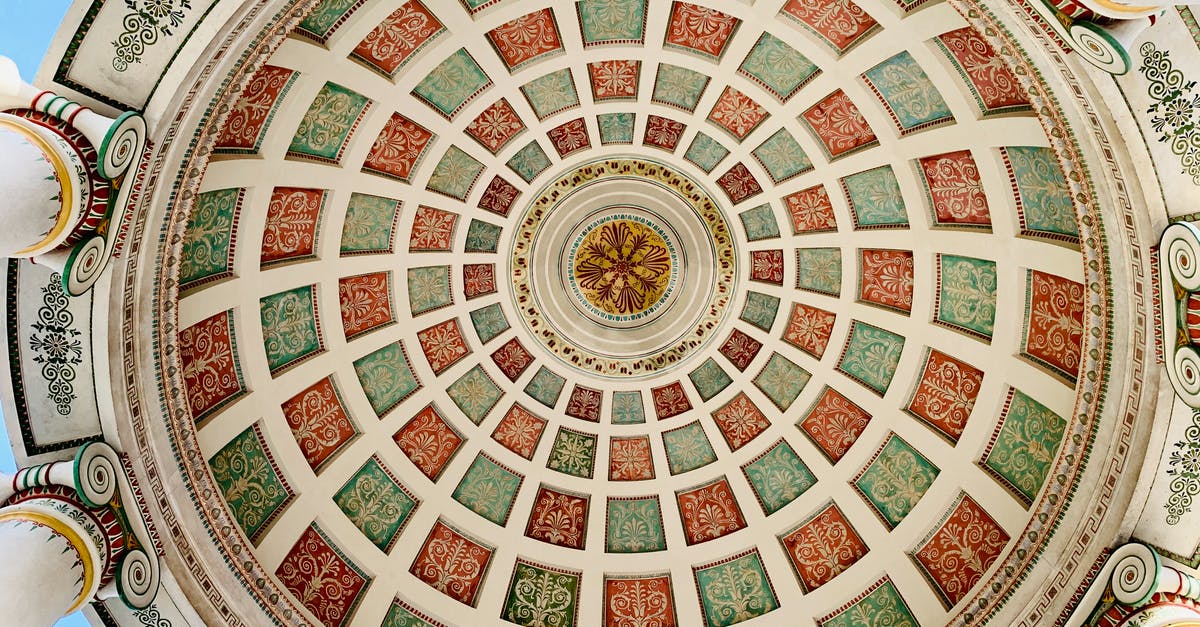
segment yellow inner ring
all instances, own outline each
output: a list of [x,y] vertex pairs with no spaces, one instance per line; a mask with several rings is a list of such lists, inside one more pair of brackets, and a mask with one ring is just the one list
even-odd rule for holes
[[20,134],[41,150],[54,169],[58,179],[62,193],[60,197],[60,207],[55,225],[45,238],[40,242],[14,253],[19,255],[35,250],[58,238],[64,230],[68,227],[70,215],[67,204],[74,196],[74,191],[68,168],[50,143],[34,131],[10,119],[0,118],[0,126],[10,129]]
[[67,610],[66,614],[72,613],[81,607],[87,600],[95,579],[95,572],[93,566],[93,556],[88,544],[75,530],[62,521],[48,515],[38,512],[24,510],[0,513],[0,522],[12,520],[27,521],[43,525],[62,535],[80,555],[84,570],[84,579],[82,589],[71,607]]

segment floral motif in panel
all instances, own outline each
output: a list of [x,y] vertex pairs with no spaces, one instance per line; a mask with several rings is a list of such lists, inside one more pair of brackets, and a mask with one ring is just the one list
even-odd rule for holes
[[831,503],[813,517],[779,539],[782,544],[805,592],[811,592],[828,582],[854,564],[867,554],[869,550],[848,520],[835,504]]
[[412,315],[416,316],[448,306],[453,302],[450,283],[450,265],[411,268],[407,269],[407,281],[409,305]]
[[510,328],[502,309],[498,303],[494,303],[485,307],[474,310],[470,313],[472,324],[481,343],[486,344]]
[[491,358],[510,381],[516,381],[521,375],[533,362],[533,357],[523,346],[518,339],[514,337],[493,352]]
[[463,284],[465,297],[469,300],[476,297],[496,292],[495,273],[495,264],[463,264]]
[[565,378],[555,373],[542,365],[526,386],[524,390],[526,394],[548,407],[552,408],[556,405],[565,384]]
[[607,509],[606,528],[606,552],[611,553],[635,553],[661,551],[667,548],[659,500],[657,496],[644,497],[609,497]]
[[576,3],[580,28],[585,47],[609,44],[639,44],[643,42],[646,19],[646,0],[581,0]]
[[837,90],[804,112],[801,117],[820,140],[830,158],[836,158],[873,144],[877,141],[877,137],[853,101],[842,90]]
[[587,518],[590,499],[586,496],[562,492],[542,485],[537,493],[525,532],[527,537],[564,547],[581,550],[585,548]]
[[604,627],[677,627],[670,574],[630,577],[632,576],[606,576],[604,591]]
[[511,72],[537,58],[562,51],[563,47],[552,9],[546,8],[522,16],[498,26],[487,33],[488,39]]
[[544,566],[518,558],[500,617],[508,622],[527,627],[575,627],[578,616],[578,602],[582,573]]
[[564,428],[560,428],[555,439],[554,445],[547,463],[547,468],[578,477],[587,478],[592,478],[596,450],[597,436]]
[[884,394],[889,387],[898,365],[905,341],[904,337],[883,329],[855,321],[841,359],[838,365],[838,369],[862,383],[880,395]]
[[617,100],[637,100],[641,63],[637,60],[619,60],[615,59],[589,63],[588,67],[594,101]]
[[1012,389],[991,445],[980,463],[996,476],[1028,506],[1040,491],[1063,439],[1066,421],[1056,413],[1019,390]]
[[342,553],[315,524],[307,527],[276,569],[275,574],[286,589],[326,627],[338,627],[350,621],[363,593],[370,580],[362,571],[345,557]]
[[755,378],[753,383],[782,411],[786,411],[795,400],[811,378],[810,373],[777,352],[772,354],[765,366]]
[[800,303],[794,303],[787,327],[783,334],[782,339],[817,359],[822,357],[830,339],[836,318],[835,313]]
[[378,272],[339,279],[339,296],[341,313],[345,334],[348,339],[365,332],[393,322],[391,302],[391,272]]
[[963,493],[955,507],[939,528],[914,552],[913,557],[934,585],[935,589],[947,607],[954,607],[980,581],[987,570],[997,559],[1011,536],[970,496]]
[[489,184],[483,193],[478,203],[479,208],[506,217],[520,192],[516,187],[497,174]]
[[660,63],[656,77],[652,99],[653,102],[676,107],[689,112],[694,112],[710,80],[710,76],[683,67],[664,63]]
[[729,198],[732,203],[737,204],[762,192],[762,188],[755,177],[743,163],[739,162],[716,181]]
[[352,52],[352,56],[389,77],[394,77],[399,69],[419,50],[428,42],[445,30],[440,21],[418,0],[410,0],[393,12],[364,37]]
[[667,385],[651,389],[654,407],[658,419],[663,420],[683,413],[693,408],[680,382],[677,381]]
[[957,442],[965,427],[980,390],[984,374],[982,370],[935,350],[930,350],[922,377],[907,410],[920,417],[932,427],[953,441]]
[[894,171],[890,164],[854,174],[842,179],[842,184],[852,210],[856,228],[899,227],[908,225],[908,216],[902,193]]
[[751,251],[751,280],[774,284],[782,285],[784,272],[783,253],[781,249]]
[[797,20],[820,36],[841,54],[877,27],[877,21],[851,0],[788,0],[780,12]]
[[779,603],[757,550],[753,550],[709,564],[693,567],[693,574],[701,599],[701,606],[707,627],[726,627],[764,615],[779,608]]
[[334,501],[351,522],[374,544],[385,553],[391,549],[418,503],[412,495],[374,455],[351,478],[334,497]]
[[647,124],[643,140],[644,144],[670,151],[674,151],[686,127],[683,123],[656,115],[650,115],[647,119]]
[[184,289],[231,276],[233,272],[235,232],[244,196],[244,189],[232,188],[198,194],[184,234],[180,259],[179,281]]
[[728,481],[724,476],[712,482],[695,488],[675,492],[688,546],[715,539],[744,528],[746,524]]
[[841,252],[840,248],[803,248],[797,250],[797,274],[796,287],[833,296],[839,295],[842,281],[842,275]]
[[764,108],[748,96],[740,91],[731,87],[726,87],[709,114],[708,120],[727,131],[740,142],[751,132],[769,115]]
[[757,292],[751,291],[747,294],[747,300],[739,318],[764,331],[769,332],[777,315],[780,299],[777,297]]
[[818,622],[819,627],[859,627],[863,625],[887,625],[891,627],[920,627],[918,623],[891,581],[887,577],[874,584],[837,612],[821,618]]
[[448,627],[442,623],[435,620],[400,599],[394,599],[380,627]]
[[662,436],[664,447],[668,460],[669,469],[672,475],[684,473],[717,461],[716,456],[705,432],[698,420],[686,425],[662,432]]
[[813,168],[811,161],[794,137],[785,129],[781,128],[753,151],[754,158],[767,172],[771,179],[777,184],[790,179]]
[[301,121],[288,149],[289,155],[337,163],[343,154],[350,136],[371,104],[369,99],[346,88],[332,83],[325,83]]
[[735,328],[719,350],[739,371],[744,371],[754,359],[762,347],[762,343],[741,331]]
[[778,238],[781,234],[770,204],[764,204],[742,212],[739,217],[747,236],[748,241]]
[[266,65],[257,71],[232,108],[217,140],[216,151],[241,152],[257,152],[260,148],[263,137],[277,104],[288,91],[298,73],[293,70],[270,65]]
[[565,412],[569,416],[592,422],[599,422],[602,405],[602,391],[577,385],[575,385],[570,396]]
[[471,352],[462,334],[457,318],[452,318],[418,332],[417,338],[434,374],[439,374]]
[[551,163],[544,150],[535,139],[518,151],[507,162],[508,167],[516,173],[527,183],[533,181],[537,176],[550,167]]
[[792,220],[793,234],[816,232],[833,231],[837,229],[836,220],[831,200],[824,186],[818,185],[786,196],[784,200]]
[[653,479],[655,476],[649,437],[644,436],[614,437],[610,438],[609,475],[609,481],[632,481]]
[[618,144],[633,144],[633,129],[636,116],[632,113],[606,113],[597,115],[597,122],[599,130],[601,145]]
[[708,358],[698,367],[690,372],[688,376],[704,402],[709,400],[718,394],[731,384],[732,380],[714,359]]
[[728,42],[739,26],[741,20],[717,10],[688,3],[674,1],[664,45],[683,48],[718,60],[722,55]]
[[487,75],[463,47],[449,56],[424,77],[411,93],[449,120],[454,117],[467,103],[485,90],[492,84]]
[[464,252],[496,252],[498,248],[498,241],[502,231],[502,227],[479,220],[473,219],[469,226],[464,246]]
[[247,537],[256,542],[272,521],[294,499],[294,493],[276,463],[261,432],[260,426],[255,424],[244,431],[220,449],[208,462],[219,489],[232,514]]
[[184,384],[193,418],[197,422],[220,407],[238,397],[245,391],[236,355],[232,310],[217,314],[183,330],[179,335],[180,359],[182,364]]
[[325,190],[277,187],[272,192],[263,229],[261,256],[262,265],[286,260],[310,258],[314,255],[319,228],[326,198]]
[[937,88],[909,52],[903,51],[867,71],[863,76],[886,106],[902,135],[929,126],[953,120],[952,114]]
[[365,0],[321,0],[310,14],[297,26],[297,30],[312,39],[322,44],[326,43],[329,37],[363,4]]
[[326,377],[285,402],[281,406],[284,417],[306,460],[315,471],[320,469],[331,456],[357,436],[358,432],[347,412],[331,377]]
[[518,491],[523,481],[522,476],[493,460],[485,454],[480,453],[473,462],[452,494],[453,498],[464,506],[490,521],[501,526],[505,525]]
[[913,253],[909,251],[865,249],[861,251],[861,266],[859,298],[864,301],[910,313],[912,306],[914,273]]
[[397,200],[354,192],[351,196],[343,224],[340,248],[341,255],[376,253],[390,253],[393,249],[394,228],[401,203]]
[[749,397],[743,392],[739,392],[735,397],[712,414],[714,421],[728,444],[731,450],[735,451],[754,439],[770,426],[770,422]]
[[398,341],[387,345],[353,362],[354,369],[364,392],[377,416],[381,417],[390,410],[421,387],[411,368],[403,345]]
[[892,529],[908,515],[932,485],[940,470],[898,436],[891,434],[872,460],[853,480],[853,485],[876,511],[887,528]]
[[260,320],[268,365],[273,375],[301,360],[321,352],[323,348],[317,317],[315,290],[313,286],[305,286],[260,299]]
[[1054,239],[1078,240],[1079,232],[1072,196],[1063,171],[1055,154],[1050,148],[1025,146],[1011,146],[1001,149],[1011,170],[1012,181],[1016,191],[1018,207],[1023,230]]
[[445,468],[464,442],[464,438],[447,423],[433,406],[429,404],[411,419],[392,437],[399,448],[426,477],[436,482]]
[[420,206],[414,217],[411,231],[409,248],[410,252],[419,251],[449,251],[453,244],[454,234],[459,214],[426,206]]
[[1016,110],[1024,110],[1029,108],[1028,100],[1016,77],[983,36],[971,26],[941,34],[937,40],[947,52],[966,78],[973,93],[985,114]]
[[613,391],[611,419],[613,424],[642,424],[646,421],[641,391]]
[[728,155],[730,151],[710,136],[702,132],[697,132],[684,156],[685,160],[689,161],[709,173]]
[[480,365],[476,365],[447,387],[446,391],[451,400],[467,418],[477,425],[481,423],[487,415],[503,396],[503,392],[486,373]]
[[478,115],[466,128],[466,132],[478,141],[481,145],[494,154],[498,152],[514,138],[523,132],[526,127],[507,99],[501,98]]
[[492,434],[492,438],[516,454],[526,459],[532,459],[547,424],[546,420],[536,415],[518,403],[514,403],[496,427]]
[[471,539],[439,519],[433,527],[409,569],[412,575],[449,597],[469,606],[474,606],[478,592],[488,569],[494,549]]
[[590,141],[586,124],[583,118],[578,118],[562,124],[549,130],[547,136],[560,157],[565,157],[578,151],[592,147]]
[[409,183],[412,173],[419,164],[426,149],[434,137],[433,133],[418,124],[398,113],[394,113],[385,124],[367,156],[363,166],[364,170],[393,178]]
[[1082,345],[1084,301],[1084,287],[1079,283],[1057,276],[1031,269],[1028,280],[1026,335],[1023,348],[1024,354],[1064,375],[1073,381],[1078,375]]
[[765,514],[770,515],[780,510],[816,484],[817,479],[785,440],[781,439],[750,462],[743,466],[743,471],[752,488]]
[[520,88],[540,121],[557,113],[580,105],[574,81],[570,68],[564,68],[534,79]]
[[766,89],[781,101],[786,101],[820,71],[819,67],[798,51],[777,37],[764,31],[739,68],[739,73],[751,79]]
[[808,413],[797,425],[826,456],[833,463],[837,463],[858,439],[866,428],[871,418],[867,412],[834,389],[827,386]]
[[987,260],[951,255],[939,255],[939,290],[935,316],[937,322],[961,329],[971,334],[988,339],[992,336],[997,308],[997,272],[995,263]]
[[464,202],[484,168],[483,164],[456,146],[451,146],[436,166],[427,183],[428,190],[445,195]]
[[921,158],[919,162],[929,194],[935,220],[938,225],[991,226],[990,212],[978,168],[968,149]]

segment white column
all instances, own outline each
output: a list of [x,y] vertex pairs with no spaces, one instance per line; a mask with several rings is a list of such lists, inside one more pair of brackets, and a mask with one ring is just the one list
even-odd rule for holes
[[[0,509],[0,554],[4,562],[0,566],[0,620],[3,624],[36,627],[49,627],[62,617],[78,609],[95,595],[99,586],[102,552],[92,534],[99,532],[87,515],[73,506],[57,500],[35,499]],[[86,524],[81,524],[67,517],[67,512]]]

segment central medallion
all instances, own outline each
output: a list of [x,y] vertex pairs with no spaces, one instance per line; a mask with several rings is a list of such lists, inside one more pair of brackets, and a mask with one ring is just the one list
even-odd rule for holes
[[527,329],[547,351],[571,367],[600,376],[623,377],[648,376],[675,367],[712,338],[725,317],[735,287],[737,254],[726,218],[712,196],[695,181],[671,167],[643,159],[612,158],[581,165],[556,178],[533,199],[518,223],[510,256],[515,304]]
[[676,285],[679,273],[672,271],[679,263],[679,253],[672,237],[655,220],[627,211],[618,211],[590,221],[584,226],[570,247],[566,263],[571,272],[569,282],[574,296],[581,300],[588,312],[604,320],[619,322],[644,319],[659,310],[668,301]]

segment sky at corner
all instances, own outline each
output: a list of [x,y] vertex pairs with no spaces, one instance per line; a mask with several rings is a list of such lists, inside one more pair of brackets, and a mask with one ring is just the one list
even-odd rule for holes
[[[51,41],[70,5],[71,0],[0,0],[0,55],[12,58],[16,63],[24,80],[32,82]],[[16,469],[7,431],[0,428],[0,472],[12,473]],[[84,627],[89,624],[79,611],[60,620],[55,627]]]

